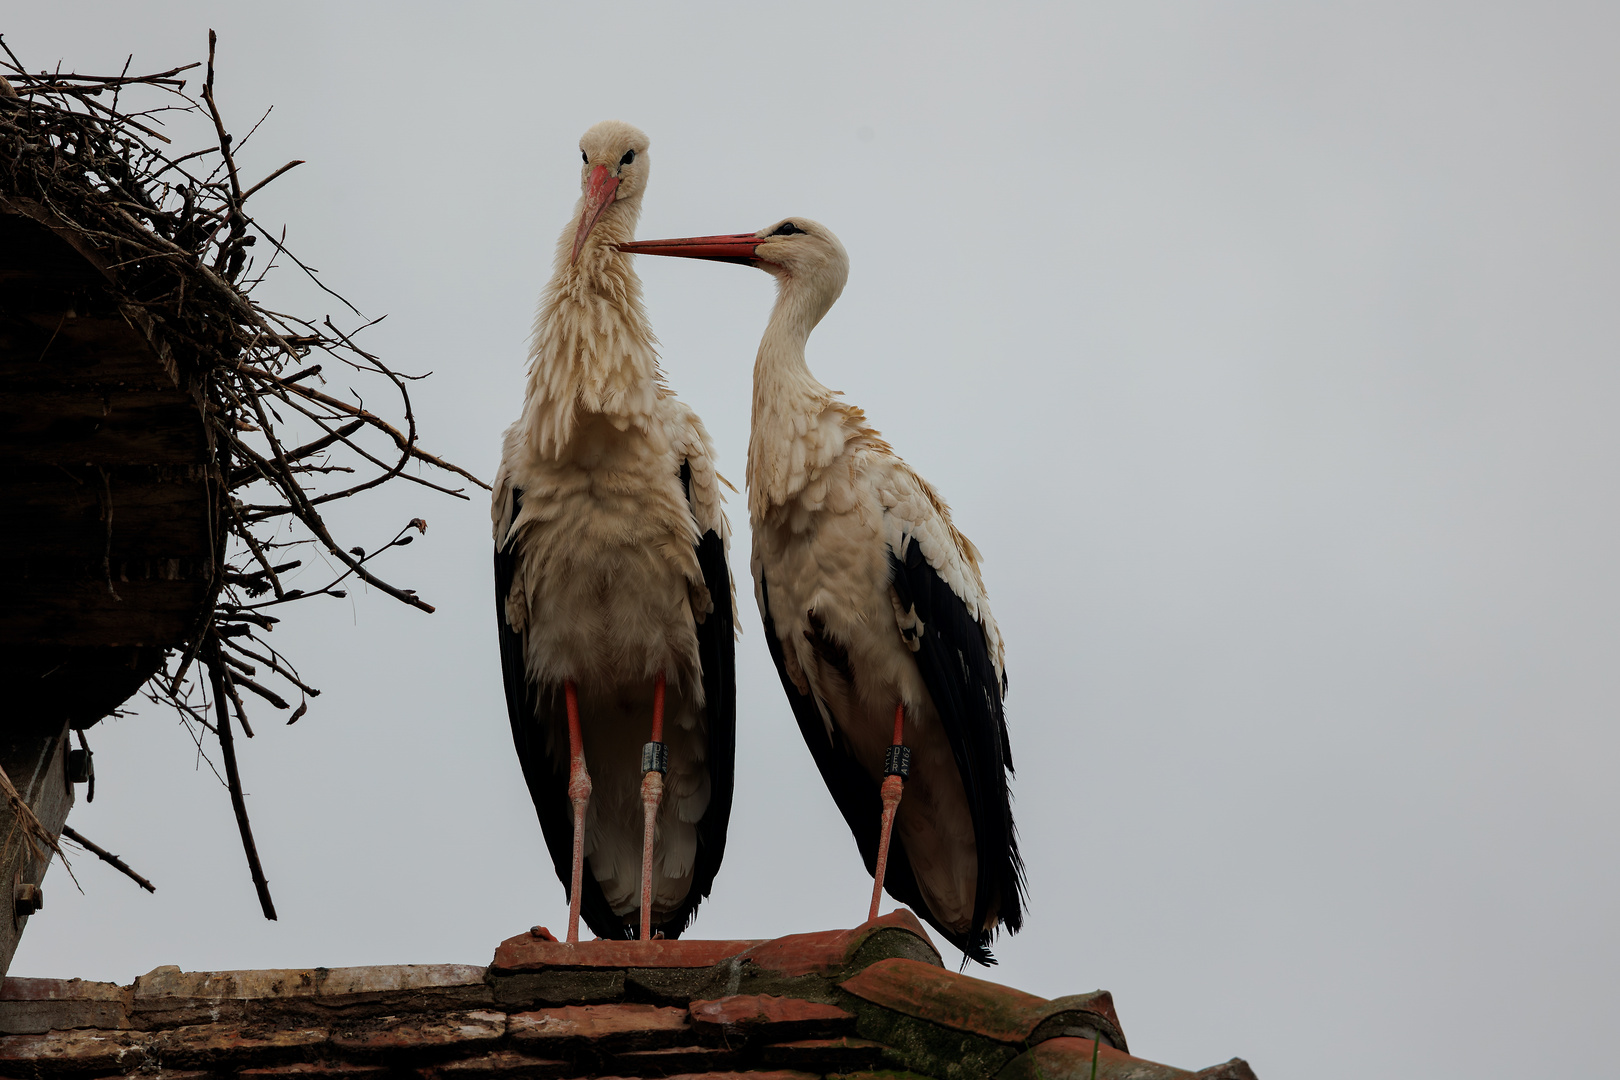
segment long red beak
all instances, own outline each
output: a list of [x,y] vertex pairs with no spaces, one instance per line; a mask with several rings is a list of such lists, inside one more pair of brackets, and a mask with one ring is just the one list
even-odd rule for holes
[[614,200],[620,178],[610,176],[606,167],[598,164],[592,172],[583,210],[577,230],[570,262],[575,263],[590,232],[601,215]]
[[619,250],[628,253],[687,257],[757,266],[760,261],[755,254],[755,250],[762,240],[756,233],[740,233],[710,236],[628,242],[617,244]]

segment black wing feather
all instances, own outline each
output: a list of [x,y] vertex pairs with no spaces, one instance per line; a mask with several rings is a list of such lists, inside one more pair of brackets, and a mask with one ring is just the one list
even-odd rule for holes
[[[882,808],[880,789],[851,750],[835,722],[830,740],[819,708],[812,694],[799,691],[786,671],[782,642],[777,634],[770,611],[768,582],[762,576],[760,582],[765,640],[805,742],[830,794],[850,829],[869,874],[875,874]],[[893,835],[885,878],[885,892],[920,915],[954,946],[979,964],[995,964],[985,934],[965,935],[951,931],[934,917],[921,894],[901,837]]]
[[[1013,771],[1003,703],[1005,680],[997,676],[983,628],[960,598],[925,559],[914,537],[907,539],[903,557],[890,553],[892,581],[902,609],[914,608],[922,626],[915,660],[951,744],[964,785],[974,826],[979,868],[975,894],[974,925],[981,926],[994,905],[1002,924],[1013,933],[1023,926],[1024,872],[1011,812],[1008,774]],[[990,935],[981,931],[978,939],[987,947]]]
[[[736,707],[735,668],[735,630],[731,580],[724,544],[714,529],[704,533],[696,547],[699,565],[714,607],[696,627],[705,698],[710,790],[709,806],[696,826],[697,845],[693,881],[685,901],[658,925],[666,937],[675,938],[690,924],[702,899],[708,896],[723,859],[734,791]],[[684,491],[690,504],[691,465],[683,460],[680,476]]]

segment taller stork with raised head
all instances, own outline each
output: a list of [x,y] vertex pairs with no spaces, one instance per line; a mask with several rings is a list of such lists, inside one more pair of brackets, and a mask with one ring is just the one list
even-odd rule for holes
[[1006,779],[1012,767],[1003,703],[1006,686],[1002,640],[988,606],[975,546],[954,527],[944,499],[894,452],[859,410],[814,378],[804,358],[808,336],[842,293],[848,274],[848,256],[833,232],[806,218],[791,218],[754,233],[620,244],[623,251],[746,263],[774,274],[779,294],[755,360],[747,478],[756,594],[770,650],[806,742],[875,879],[870,914],[876,917],[881,890],[920,913],[965,955],[981,963],[994,963],[988,947],[999,926],[1015,933],[1022,925],[1024,885]]
[[568,941],[577,940],[580,918],[601,938],[678,937],[709,892],[723,855],[732,799],[735,743],[734,608],[726,550],[728,533],[710,439],[699,418],[664,384],[632,262],[615,247],[633,236],[649,172],[648,138],[629,124],[610,120],[592,127],[581,139],[581,198],[557,245],[554,270],[535,319],[523,413],[507,431],[493,497],[496,596],[503,674],[514,742],[552,860],[570,898]]

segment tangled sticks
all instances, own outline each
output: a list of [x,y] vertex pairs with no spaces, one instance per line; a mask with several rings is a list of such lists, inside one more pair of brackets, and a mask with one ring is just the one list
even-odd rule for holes
[[[377,577],[373,565],[383,551],[410,543],[427,525],[416,517],[372,550],[338,541],[322,518],[321,508],[399,479],[462,499],[464,492],[406,470],[413,460],[487,488],[476,476],[421,449],[408,385],[418,377],[399,374],[354,341],[370,323],[245,209],[249,198],[301,162],[291,161],[244,187],[236,158],[253,131],[238,142],[227,129],[215,95],[215,35],[210,31],[204,82],[195,99],[182,76],[200,63],[146,75],[93,76],[48,72],[31,74],[0,38],[0,208],[44,223],[99,268],[124,319],[146,336],[174,380],[194,401],[207,429],[206,487],[213,557],[207,561],[207,602],[182,641],[168,649],[143,691],[150,700],[174,708],[201,750],[208,734],[217,740],[244,846],[264,914],[276,917],[247,819],[232,734],[233,721],[252,738],[244,691],[299,720],[316,691],[265,637],[278,622],[274,608],[320,596],[343,597],[351,577],[423,612],[434,609],[414,592]],[[357,316],[352,330],[271,310],[252,296],[278,261],[289,262]],[[338,366],[397,392],[400,412],[393,423],[352,399],[322,389],[323,368]],[[189,115],[212,124],[212,144],[181,154],[160,129]],[[297,549],[324,556],[333,573],[318,588],[290,588],[288,575],[305,564]],[[109,484],[103,513],[111,549],[112,494]],[[110,562],[105,587],[117,597]]]

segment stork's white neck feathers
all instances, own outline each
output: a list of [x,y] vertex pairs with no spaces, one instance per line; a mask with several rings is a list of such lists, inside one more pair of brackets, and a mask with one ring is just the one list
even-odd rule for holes
[[864,415],[815,378],[808,368],[804,351],[810,334],[840,296],[847,277],[847,261],[840,246],[826,263],[790,268],[769,267],[778,279],[778,296],[756,357],[753,382],[752,417],[747,469],[750,509],[755,521],[770,507],[785,504],[839,456],[851,436],[877,433],[864,426]]
[[529,450],[545,458],[562,456],[582,413],[601,414],[621,430],[646,426],[659,399],[667,392],[657,360],[656,343],[643,306],[640,281],[627,259],[613,245],[632,239],[641,206],[640,195],[615,202],[599,218],[577,260],[570,262],[574,238],[586,204],[583,196],[558,241],[553,276],[542,295],[533,328],[523,421]]

